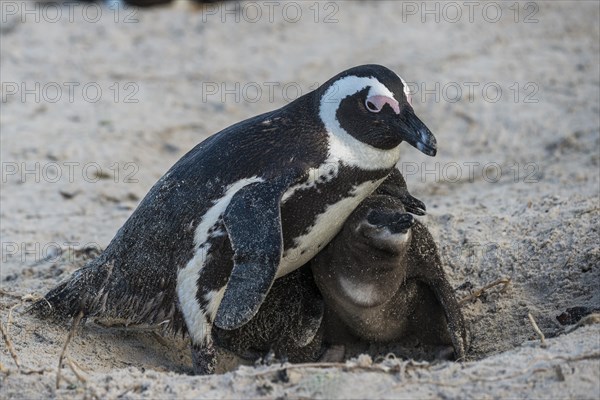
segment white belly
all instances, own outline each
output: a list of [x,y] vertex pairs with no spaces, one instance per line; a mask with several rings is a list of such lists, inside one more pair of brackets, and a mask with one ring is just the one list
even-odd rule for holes
[[[364,199],[370,195],[380,184],[385,178],[380,180],[365,182],[355,187],[352,193],[354,197],[347,197],[329,206],[323,213],[318,215],[313,225],[305,235],[295,238],[294,242],[295,246],[285,250],[277,273],[277,277],[283,276],[298,268],[306,263],[311,259],[331,241],[340,230],[348,217]],[[288,197],[284,193],[284,198]]]

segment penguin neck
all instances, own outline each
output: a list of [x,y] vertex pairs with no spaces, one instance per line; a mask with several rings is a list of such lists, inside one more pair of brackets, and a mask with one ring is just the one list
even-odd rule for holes
[[[346,240],[336,240],[325,250],[326,255],[320,263],[314,265],[313,273],[327,303],[335,309],[342,310],[350,315],[359,311],[375,308],[380,308],[390,301],[406,279],[406,270],[396,257],[392,257],[388,252],[379,252],[345,232],[342,234]],[[365,254],[369,254],[368,261]],[[335,262],[332,257],[336,258]]]
[[335,115],[335,110],[328,109],[329,105],[326,104],[321,106],[320,115],[321,119],[327,134],[328,148],[328,163],[340,161],[346,166],[358,168],[362,170],[391,170],[400,159],[400,145],[390,149],[380,149],[359,140],[346,131],[340,124]]
[[328,158],[326,162],[330,164],[338,161],[347,166],[369,171],[378,170],[390,170],[395,167],[400,158],[400,145],[388,150],[379,149],[356,139],[348,133],[338,124],[338,126],[325,126],[328,137]]

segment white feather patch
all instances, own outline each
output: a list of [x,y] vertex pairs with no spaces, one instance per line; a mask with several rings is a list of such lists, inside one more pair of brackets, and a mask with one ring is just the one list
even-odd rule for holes
[[[358,205],[378,187],[386,178],[375,181],[368,181],[356,186],[350,195],[335,203],[328,206],[324,212],[318,215],[314,223],[309,229],[308,233],[294,239],[295,246],[291,249],[287,249],[284,253],[277,273],[277,277],[283,276],[291,272],[304,264],[314,257],[324,246],[328,244],[341,229],[345,221]],[[287,190],[290,191],[294,190],[294,187]]]
[[399,248],[406,244],[412,237],[411,229],[408,229],[407,232],[401,233],[394,233],[390,232],[388,228],[382,228],[378,233],[374,235],[376,239],[390,244],[397,248]]
[[351,299],[357,304],[363,306],[367,306],[373,303],[377,299],[376,286],[373,284],[364,283],[360,283],[354,282],[343,276],[339,276],[339,281],[340,287],[346,296]]
[[[215,224],[225,211],[235,193],[247,185],[258,182],[262,182],[265,180],[256,176],[240,180],[228,186],[222,197],[214,201],[212,206],[204,215],[195,231],[194,238],[196,249],[194,256],[182,270],[178,271],[177,280],[177,292],[182,312],[190,335],[194,343],[204,343],[209,340],[210,328],[207,316],[201,309],[196,297],[198,289],[197,282],[200,272],[205,264],[210,245],[206,243],[209,236],[209,231]],[[214,295],[209,299],[209,313],[212,319],[222,297],[222,296]]]
[[[298,190],[303,190],[312,188],[319,184],[330,182],[338,176],[340,163],[338,162],[330,163],[327,161],[316,168],[310,168],[308,171],[308,176],[307,180],[299,184],[292,186],[283,194],[281,202],[283,204]],[[332,160],[332,157],[328,158]]]
[[225,290],[227,286],[225,286],[218,290],[214,290],[205,295],[205,299],[207,300],[208,304],[208,311],[211,320],[214,320],[220,304],[224,295]]

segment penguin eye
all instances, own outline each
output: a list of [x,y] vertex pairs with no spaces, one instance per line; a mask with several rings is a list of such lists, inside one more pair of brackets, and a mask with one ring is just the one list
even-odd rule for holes
[[373,102],[368,99],[367,99],[365,103],[366,108],[371,112],[376,113],[377,113],[381,111]]
[[365,107],[371,112],[375,113],[379,113],[383,108],[386,105],[390,106],[393,111],[399,115],[400,111],[399,103],[394,98],[383,95],[374,95],[368,97],[365,101]]

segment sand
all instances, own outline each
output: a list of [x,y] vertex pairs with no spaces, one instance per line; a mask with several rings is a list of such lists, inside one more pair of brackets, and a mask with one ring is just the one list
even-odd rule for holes
[[[600,68],[599,31],[600,5],[596,2],[502,2],[500,19],[495,4],[470,9],[463,3],[428,3],[429,15],[421,2],[342,2],[242,3],[235,14],[235,3],[191,10],[187,3],[135,12],[77,5],[57,18],[56,7],[2,1],[1,42],[1,230],[0,317],[20,366],[19,370],[3,341],[0,345],[0,398],[490,398],[600,398],[600,326],[593,315],[578,325],[561,325],[556,317],[573,307],[600,310]],[[364,63],[380,63],[400,73],[413,86],[415,111],[437,136],[440,151],[432,160],[405,144],[400,165],[412,192],[427,204],[429,215],[421,218],[438,242],[449,278],[461,298],[498,279],[510,280],[465,303],[464,312],[473,337],[469,359],[465,363],[392,360],[372,364],[367,358],[341,366],[295,367],[266,366],[248,367],[209,377],[192,377],[186,339],[160,336],[156,330],[105,329],[88,324],[73,338],[67,353],[81,379],[65,364],[58,390],[56,384],[57,361],[70,326],[37,319],[23,312],[32,297],[42,294],[104,248],[155,181],[189,149],[209,135],[237,121],[280,106],[346,68]],[[543,345],[527,314],[533,317],[546,338]]]

